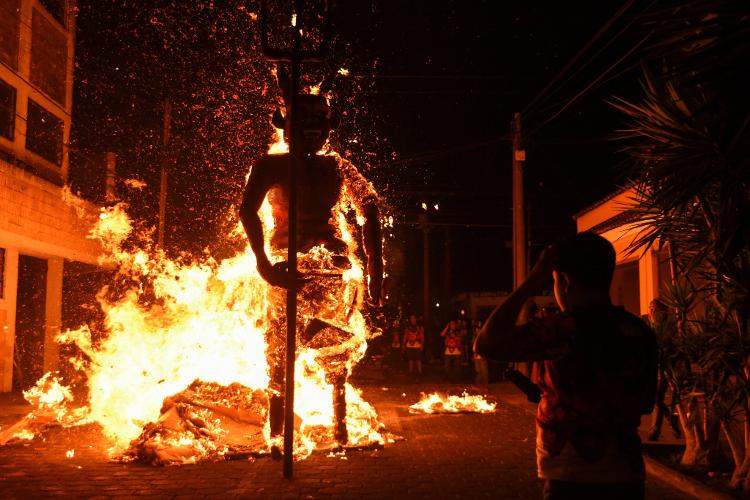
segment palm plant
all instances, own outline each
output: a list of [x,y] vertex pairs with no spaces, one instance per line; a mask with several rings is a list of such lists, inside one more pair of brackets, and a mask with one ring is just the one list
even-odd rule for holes
[[[634,161],[635,205],[633,212],[638,234],[630,250],[641,251],[667,245],[674,268],[670,299],[678,320],[670,359],[681,361],[671,368],[672,388],[680,401],[677,407],[687,442],[682,462],[689,465],[711,460],[721,428],[730,445],[735,465],[733,485],[750,489],[750,409],[748,383],[750,372],[750,196],[750,77],[750,13],[744,1],[697,0],[662,4],[645,14],[642,25],[650,31],[652,43],[644,54],[643,98],[637,103],[615,98],[611,103],[626,116],[630,126],[619,135],[630,142],[626,149]],[[739,424],[744,432],[736,432]]]

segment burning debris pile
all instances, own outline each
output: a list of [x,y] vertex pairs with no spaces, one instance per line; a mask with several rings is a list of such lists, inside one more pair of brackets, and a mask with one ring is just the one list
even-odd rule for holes
[[428,395],[422,395],[422,399],[418,402],[410,406],[410,413],[491,413],[495,411],[496,407],[496,403],[489,403],[482,395],[470,395],[465,392],[461,396],[453,395],[445,395],[436,392]]
[[258,389],[253,390],[236,383],[225,386],[219,384],[196,381],[183,391],[165,399],[158,420],[147,424],[139,437],[132,441],[123,455],[123,459],[143,461],[156,465],[179,463],[193,463],[200,459],[235,458],[256,455],[265,448],[264,428],[267,416],[268,398],[266,392]]
[[[128,283],[124,290],[103,289],[97,296],[105,318],[106,337],[98,341],[87,326],[60,334],[59,342],[76,344],[82,355],[69,361],[85,376],[88,393],[85,400],[76,400],[62,382],[47,375],[25,397],[37,408],[19,423],[3,431],[1,444],[17,438],[30,438],[45,426],[96,422],[112,443],[111,456],[127,461],[138,460],[156,464],[186,463],[268,453],[274,443],[269,434],[268,417],[269,380],[266,335],[279,295],[257,274],[254,254],[248,249],[218,263],[210,257],[194,264],[169,259],[135,232],[122,204],[102,209],[99,222],[91,234],[109,249],[108,264],[119,269],[118,283]],[[335,331],[346,328],[344,348],[332,349],[321,335],[297,351],[295,404],[296,422],[295,458],[304,458],[315,449],[334,447],[334,388],[331,374],[338,371],[337,366],[354,364],[362,357],[370,334],[359,310],[352,310],[347,325],[338,325]],[[345,391],[347,443],[358,447],[383,443],[382,428],[373,409],[349,383],[339,382],[338,391]],[[355,266],[335,286],[361,287],[363,272]]]

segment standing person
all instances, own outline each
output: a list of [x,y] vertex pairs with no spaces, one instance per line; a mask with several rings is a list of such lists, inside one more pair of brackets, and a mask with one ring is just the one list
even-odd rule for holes
[[[657,351],[654,333],[642,320],[611,303],[609,292],[615,264],[615,250],[606,239],[593,233],[580,233],[545,250],[525,281],[490,315],[474,347],[480,355],[512,361],[542,360],[539,381],[542,394],[537,413],[537,457],[538,475],[544,482],[544,498],[549,499],[644,499],[645,470],[638,431],[641,415],[650,413],[654,404]],[[562,312],[546,318],[536,318],[517,326],[516,319],[525,301],[546,287],[551,275],[554,280],[555,296]]]
[[[475,371],[475,384],[487,391],[489,380],[489,376],[488,363],[487,359],[475,352],[473,355],[473,359]],[[479,334],[482,325],[480,321],[476,320],[474,324],[473,329],[474,334],[473,337],[472,342],[476,342],[476,339]]]
[[462,350],[462,340],[458,322],[452,319],[439,334],[444,340],[444,348],[443,355],[444,359],[445,375],[447,380],[455,380],[459,379]]
[[467,365],[469,360],[469,355],[472,350],[472,344],[469,343],[473,340],[469,334],[469,326],[466,318],[461,317],[457,322],[458,325],[459,335],[461,339],[461,366]]
[[410,374],[416,373],[421,376],[422,372],[422,357],[424,349],[424,330],[422,326],[418,324],[416,315],[413,314],[409,316],[407,325],[404,328],[403,342],[408,362],[408,370]]
[[[647,439],[651,441],[658,441],[660,436],[664,417],[667,414],[674,438],[679,438],[682,434],[672,408],[665,403],[666,395],[669,389],[670,367],[665,354],[671,350],[674,335],[676,331],[676,325],[669,313],[668,307],[658,298],[651,301],[649,305],[649,313],[646,319],[655,332],[659,348],[659,357],[658,380],[656,395],[656,405]],[[674,404],[674,391],[672,396]]]
[[400,319],[396,318],[393,321],[389,330],[388,335],[390,339],[389,362],[389,367],[391,371],[402,370],[402,364],[404,353],[403,340],[402,342],[403,331],[401,325]]

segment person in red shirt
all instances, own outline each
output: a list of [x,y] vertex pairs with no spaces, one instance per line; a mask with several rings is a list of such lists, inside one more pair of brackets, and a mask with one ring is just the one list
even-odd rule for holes
[[393,371],[399,370],[403,370],[403,363],[404,349],[402,339],[403,333],[400,320],[398,318],[393,320],[392,324],[388,332],[390,340],[389,359],[389,369]]
[[460,373],[462,350],[462,333],[456,320],[451,320],[446,326],[440,334],[444,341],[444,350],[443,354],[445,366],[445,374],[447,380],[454,381],[460,379]]
[[[547,499],[589,498],[644,499],[645,472],[638,429],[641,416],[652,411],[656,389],[657,345],[654,333],[641,319],[612,304],[609,293],[615,262],[615,252],[610,242],[595,233],[579,233],[545,250],[525,281],[489,316],[473,347],[479,355],[504,361],[541,361],[537,381],[542,393],[537,412],[536,446],[538,475],[544,482],[544,494]],[[544,318],[535,318],[517,326],[516,319],[525,301],[548,286],[551,277],[554,281],[555,297],[561,311]]]
[[419,375],[423,374],[421,361],[424,348],[424,330],[422,326],[418,324],[417,317],[413,314],[409,316],[407,325],[404,328],[404,340],[403,342],[408,362],[408,370],[410,374],[415,372]]

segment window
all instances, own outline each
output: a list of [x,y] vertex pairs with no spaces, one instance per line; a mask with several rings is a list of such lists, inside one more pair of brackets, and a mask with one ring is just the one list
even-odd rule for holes
[[31,81],[56,101],[65,106],[67,53],[67,33],[48,20],[46,16],[35,9],[32,18],[31,62],[30,75]]
[[20,28],[20,8],[21,0],[0,0],[0,62],[7,64],[13,70],[18,70],[18,59]]
[[31,99],[29,99],[28,104],[27,127],[26,148],[58,166],[62,164],[63,121],[42,107]]
[[66,2],[65,0],[40,0],[40,2],[52,16],[64,26],[66,26],[66,10],[65,6]]
[[16,105],[16,89],[1,80],[0,81],[0,136],[1,136],[13,141],[14,132]]

